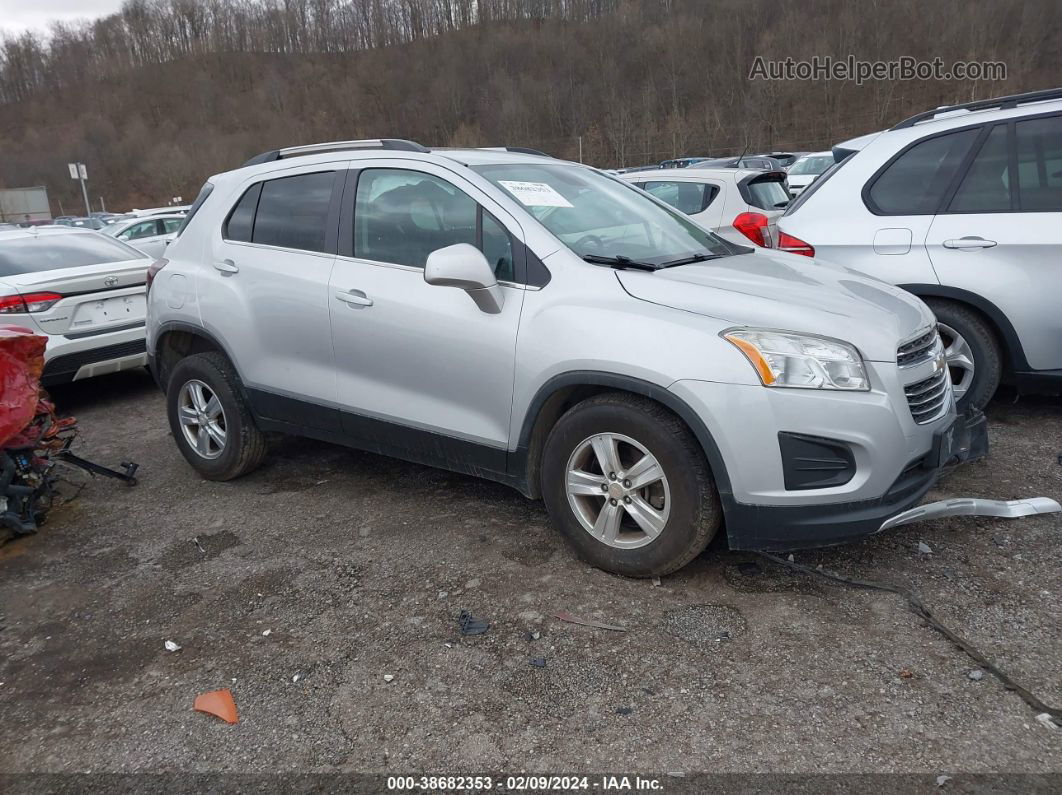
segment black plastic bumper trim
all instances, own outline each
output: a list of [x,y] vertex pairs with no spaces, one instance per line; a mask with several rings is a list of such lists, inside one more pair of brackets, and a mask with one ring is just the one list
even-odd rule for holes
[[909,464],[886,493],[877,499],[844,503],[792,506],[757,506],[734,501],[725,515],[731,548],[743,550],[783,551],[834,545],[859,540],[877,532],[884,520],[917,504],[936,482],[942,473],[956,466],[984,456],[988,450],[987,423],[983,414],[977,412],[960,417],[949,427],[936,432],[931,452]]
[[82,366],[93,364],[145,353],[146,347],[144,338],[127,342],[91,349],[79,352],[55,357],[46,362],[40,381],[46,385],[61,383],[72,380]]

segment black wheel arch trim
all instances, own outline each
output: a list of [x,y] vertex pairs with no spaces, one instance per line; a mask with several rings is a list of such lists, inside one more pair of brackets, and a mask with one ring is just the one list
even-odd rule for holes
[[516,455],[523,455],[516,467],[523,467],[522,475],[526,478],[531,474],[527,470],[527,457],[535,424],[547,400],[560,390],[568,387],[591,386],[604,386],[641,395],[660,403],[677,415],[690,428],[704,452],[709,464],[725,513],[733,503],[733,493],[727,469],[721,453],[712,435],[699,416],[680,398],[666,388],[654,383],[630,376],[596,371],[570,371],[550,377],[537,391],[525,413],[520,433]]
[[[246,391],[242,377],[235,359],[226,345],[222,343],[220,339],[202,327],[182,321],[168,321],[159,325],[153,340],[156,346],[161,338],[170,332],[181,331],[201,337],[209,342],[226,356],[238,375],[241,390]],[[156,362],[157,358],[157,348],[148,346],[147,352],[150,370],[160,388],[164,388],[161,382]]]
[[992,323],[1001,336],[1006,357],[1012,371],[1026,371],[1030,370],[1019,336],[1006,315],[994,304],[978,294],[958,288],[935,284],[912,283],[896,285],[921,298],[944,298],[967,304],[985,315]]

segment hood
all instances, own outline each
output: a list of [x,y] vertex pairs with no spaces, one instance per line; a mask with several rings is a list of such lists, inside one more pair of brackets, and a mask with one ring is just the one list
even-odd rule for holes
[[736,255],[718,260],[650,272],[616,271],[625,290],[634,298],[723,320],[732,324],[815,334],[840,339],[855,345],[867,360],[895,362],[897,345],[935,322],[932,313],[921,300],[898,288],[842,266],[759,247],[752,254]]

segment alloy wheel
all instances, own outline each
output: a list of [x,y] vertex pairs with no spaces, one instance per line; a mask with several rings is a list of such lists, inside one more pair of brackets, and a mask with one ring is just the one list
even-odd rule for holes
[[178,416],[182,432],[188,444],[197,454],[206,459],[216,459],[224,452],[226,441],[226,420],[224,410],[218,397],[208,385],[198,380],[190,380],[181,387],[178,397]]
[[669,518],[671,501],[668,480],[658,460],[640,443],[623,434],[603,433],[589,437],[578,444],[569,459],[566,469],[566,492],[569,504],[583,528],[600,542],[614,548],[631,549],[647,545],[656,539],[664,529]]
[[972,350],[962,335],[953,328],[943,323],[938,323],[938,328],[945,347],[944,351],[951,377],[955,399],[959,402],[971,387],[975,373],[975,365]]

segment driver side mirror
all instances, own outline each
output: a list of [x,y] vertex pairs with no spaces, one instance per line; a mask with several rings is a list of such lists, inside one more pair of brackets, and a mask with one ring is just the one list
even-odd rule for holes
[[475,247],[469,244],[462,243],[439,249],[429,254],[424,270],[424,280],[430,285],[455,287],[465,290],[481,311],[491,314],[500,313],[504,302],[504,295],[492,269],[483,254]]

